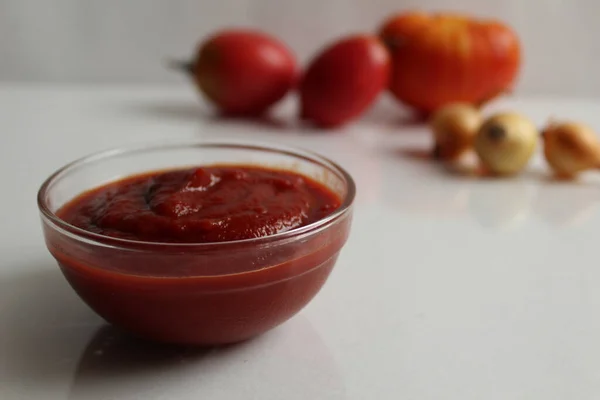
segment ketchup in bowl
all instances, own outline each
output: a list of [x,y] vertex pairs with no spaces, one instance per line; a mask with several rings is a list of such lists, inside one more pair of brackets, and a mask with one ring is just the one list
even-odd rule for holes
[[341,201],[331,190],[307,177],[288,171],[242,166],[216,166],[157,172],[130,177],[92,190],[79,196],[58,211],[57,216],[66,222],[85,230],[113,237],[154,242],[195,243],[221,242],[256,238],[280,233],[315,222],[331,214],[340,206]]
[[[219,344],[244,340],[277,326],[302,309],[318,292],[329,275],[349,232],[354,188],[350,177],[334,164],[317,156],[254,146],[218,145],[196,145],[200,153],[210,153],[214,146],[242,148],[255,154],[272,153],[296,159],[293,165],[304,164],[319,169],[320,180],[294,170],[255,164],[229,164],[226,157],[219,157],[219,163],[183,168],[179,167],[134,174],[87,188],[71,198],[63,194],[52,194],[62,187],[74,191],[68,180],[70,175],[77,174],[79,180],[97,174],[85,172],[89,158],[78,161],[49,178],[40,191],[39,199],[46,242],[67,280],[85,302],[106,320],[138,335],[158,341],[186,344]],[[102,170],[102,164],[139,156],[145,149],[106,156],[92,156],[91,169]],[[164,148],[165,153],[176,153],[179,146]],[[151,152],[160,152],[160,148],[151,147]]]

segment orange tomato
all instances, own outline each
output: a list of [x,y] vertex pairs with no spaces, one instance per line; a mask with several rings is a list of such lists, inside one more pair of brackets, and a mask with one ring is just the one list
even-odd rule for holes
[[444,13],[440,14],[429,14],[417,12],[410,12],[397,15],[386,21],[380,31],[380,36],[390,50],[393,62],[390,89],[391,93],[400,101],[424,113],[429,113],[449,103],[456,102],[465,102],[480,104],[510,90],[516,81],[521,60],[521,48],[519,38],[513,30],[501,22],[489,20],[478,20],[464,15]]

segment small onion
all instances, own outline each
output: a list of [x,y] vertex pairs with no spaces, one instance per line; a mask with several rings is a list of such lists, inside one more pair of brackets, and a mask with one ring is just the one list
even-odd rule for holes
[[596,134],[591,128],[582,124],[573,122],[566,122],[562,123],[551,123],[543,130],[544,150],[544,155],[546,160],[557,176],[564,178],[572,178],[582,171],[600,168],[600,143]]
[[471,105],[462,103],[455,103],[442,108],[435,113],[432,118],[430,124],[434,137],[434,157],[444,160],[454,160],[461,156],[464,152],[472,147],[475,136],[482,122],[482,117],[478,109]]
[[512,175],[518,173],[526,166],[533,154],[537,144],[539,134],[534,124],[527,118],[515,113],[500,113],[489,118],[484,122],[476,136],[474,144],[475,150],[482,164],[490,173],[498,175]]

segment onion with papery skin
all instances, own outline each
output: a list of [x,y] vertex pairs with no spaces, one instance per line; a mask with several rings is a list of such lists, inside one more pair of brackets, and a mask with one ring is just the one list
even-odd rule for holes
[[430,124],[434,137],[435,144],[433,153],[435,158],[450,161],[455,160],[472,147],[474,139],[482,122],[482,116],[478,109],[469,104],[457,103],[444,107],[435,113],[432,118]]
[[501,113],[488,118],[480,128],[475,139],[474,148],[484,168],[489,172],[496,175],[511,175],[520,172],[527,164],[532,156],[537,145],[539,133],[534,124],[527,118],[515,113]]
[[582,171],[600,168],[600,143],[596,134],[592,129],[585,125],[573,122],[557,123],[552,122],[543,130],[544,152],[544,156],[549,165],[558,177],[565,178],[572,178]]

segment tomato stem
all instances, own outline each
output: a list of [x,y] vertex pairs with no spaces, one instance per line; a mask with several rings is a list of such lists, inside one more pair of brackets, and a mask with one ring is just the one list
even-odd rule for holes
[[172,59],[170,59],[166,61],[166,63],[167,67],[174,70],[186,73],[187,74],[192,75],[194,70],[194,63],[191,61],[178,60]]
[[433,148],[432,153],[432,158],[436,160],[438,160],[442,158],[440,146],[436,144]]
[[395,37],[389,37],[382,39],[382,40],[384,44],[388,49],[388,50],[393,51],[403,46],[405,42],[406,41],[401,38]]

